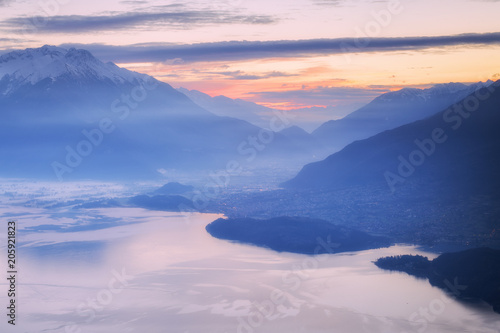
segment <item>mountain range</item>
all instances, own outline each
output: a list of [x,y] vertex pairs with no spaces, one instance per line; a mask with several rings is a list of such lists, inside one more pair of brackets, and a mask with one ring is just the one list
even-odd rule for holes
[[295,177],[283,183],[281,189],[257,193],[243,197],[229,197],[217,207],[227,216],[235,218],[249,216],[263,218],[282,216],[302,216],[324,219],[337,224],[392,237],[398,242],[432,246],[439,245],[466,247],[473,246],[500,247],[499,221],[500,211],[500,137],[498,130],[500,126],[500,80],[476,91],[457,102],[426,118],[354,142],[323,160],[305,165]]
[[466,193],[473,190],[486,191],[486,187],[494,192],[500,190],[500,135],[497,129],[500,125],[500,114],[497,109],[500,104],[500,80],[475,92],[458,102],[427,118],[376,135],[370,138],[352,143],[339,152],[329,156],[325,160],[307,165],[301,170],[297,176],[283,185],[288,188],[300,189],[309,188],[325,188],[330,189],[369,184],[386,184],[390,190],[395,191],[398,186],[404,186],[408,183],[422,183],[423,189],[432,182],[438,182],[447,188]]
[[365,106],[353,112],[341,119],[328,121],[311,133],[325,145],[330,148],[332,153],[341,149],[351,142],[368,138],[379,133],[419,120],[429,117],[464,98],[475,91],[492,83],[493,82],[481,82],[469,85],[458,83],[439,84],[427,89],[407,88],[383,94]]
[[[176,90],[178,90],[187,96],[194,102],[201,107],[219,116],[227,116],[245,120],[259,127],[269,128],[272,119],[275,114],[283,112],[283,110],[274,109],[256,103],[241,99],[234,99],[221,95],[213,97],[197,90],[189,90],[182,87]],[[343,117],[350,112],[347,108],[343,108],[329,106],[325,107],[316,107],[296,108],[285,111],[290,115],[290,122],[289,126],[296,126],[304,129],[309,133],[316,129],[326,121]]]
[[101,178],[114,179],[146,178],[153,179],[160,177],[159,170],[170,170],[186,172],[201,170],[205,171],[227,169],[228,162],[232,165],[251,163],[255,166],[271,157],[275,161],[285,159],[284,166],[300,156],[308,156],[309,152],[297,147],[283,135],[265,130],[240,119],[218,116],[204,109],[166,83],[158,81],[152,77],[121,68],[112,63],[103,63],[84,50],[67,49],[51,46],[44,47],[11,52],[0,57],[0,107],[2,119],[0,126],[0,138],[4,144],[0,148],[4,160],[0,164],[0,174],[10,177],[35,177],[47,179]]
[[[404,89],[382,95],[364,107],[341,119],[325,123],[311,134],[283,119],[285,114],[250,102],[230,99],[224,96],[212,97],[200,92],[175,88],[150,76],[126,70],[110,62],[104,64],[87,51],[46,46],[40,48],[16,51],[0,56],[0,138],[4,144],[0,146],[0,152],[4,158],[0,165],[0,174],[5,177],[35,177],[47,179],[159,179],[163,174],[183,172],[205,174],[217,170],[237,174],[243,165],[265,169],[270,167],[299,169],[303,165],[328,155],[352,142],[416,120],[431,116],[489,83],[480,83],[468,86],[456,83],[438,85],[429,89]],[[309,165],[285,186],[310,187],[346,184],[379,178],[382,169],[390,170],[388,150],[394,155],[397,168],[399,151],[410,149],[408,145],[402,148],[405,134],[416,138],[415,125],[370,138],[372,144],[357,142],[318,164]],[[269,130],[250,123],[265,124],[272,117],[283,126]],[[307,176],[308,170],[314,170],[312,177]],[[379,152],[386,154],[385,158],[377,157]],[[483,124],[476,124],[479,132]]]

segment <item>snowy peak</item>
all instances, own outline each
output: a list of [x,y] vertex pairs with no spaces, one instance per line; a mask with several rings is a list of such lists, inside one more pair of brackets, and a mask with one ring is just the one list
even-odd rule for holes
[[54,58],[55,57],[59,57],[64,54],[67,50],[53,46],[46,45],[42,47],[35,49],[29,48],[25,50],[21,51],[14,51],[1,56],[0,57],[0,64],[1,64],[18,60],[31,60],[35,58],[48,57]]
[[149,76],[129,71],[119,67],[112,63],[104,63],[97,59],[89,52],[85,50],[79,50],[72,48],[68,50],[58,47],[46,45],[40,48],[16,51],[0,56],[0,79],[4,80],[7,75],[7,80],[14,81],[18,84],[29,84],[33,85],[48,78],[54,81],[62,77],[80,80],[85,79],[111,80],[114,84],[134,83],[141,82],[151,78]]
[[402,101],[426,101],[439,96],[447,96],[459,94],[463,95],[464,97],[478,89],[485,87],[492,83],[492,81],[488,81],[486,82],[480,82],[470,85],[466,85],[462,83],[457,83],[455,82],[442,84],[438,84],[430,88],[423,89],[413,88],[404,88],[400,90],[387,93],[382,95],[375,99],[375,101],[390,102],[401,100]]

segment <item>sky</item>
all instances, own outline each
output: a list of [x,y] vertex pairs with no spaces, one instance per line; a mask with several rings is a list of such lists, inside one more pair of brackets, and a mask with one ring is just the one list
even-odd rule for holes
[[149,74],[176,87],[199,90],[213,96],[220,95],[252,101],[266,106],[284,109],[319,106],[329,107],[333,119],[352,111],[382,93],[407,87],[426,88],[438,83],[457,82],[468,83],[500,79],[500,1],[490,0],[220,0],[211,1],[87,0],[0,0],[0,54],[16,49],[49,45],[87,49],[102,61],[110,61],[129,69]]

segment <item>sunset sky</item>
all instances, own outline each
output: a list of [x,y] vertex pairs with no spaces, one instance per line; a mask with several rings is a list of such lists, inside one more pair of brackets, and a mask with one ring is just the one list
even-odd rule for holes
[[225,95],[232,98],[241,98],[277,108],[294,108],[312,106],[335,106],[339,115],[365,103],[384,92],[407,86],[428,87],[436,83],[457,82],[473,82],[500,79],[500,0],[411,0],[407,1],[361,0],[245,0],[195,1],[36,0],[0,0],[0,53],[30,47],[39,47],[46,44],[87,49],[102,61],[112,61],[123,67],[152,75],[174,86],[200,90],[211,95]]

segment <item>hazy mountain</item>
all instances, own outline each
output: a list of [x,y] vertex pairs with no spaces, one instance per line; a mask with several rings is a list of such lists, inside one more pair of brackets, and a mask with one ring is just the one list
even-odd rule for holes
[[440,84],[428,89],[405,88],[398,91],[386,93],[376,98],[372,102],[341,119],[329,121],[317,128],[312,134],[334,151],[338,151],[348,144],[358,140],[365,139],[379,133],[431,116],[465,97],[480,88],[492,83],[491,81],[484,83],[477,83],[469,86],[459,83]]
[[269,128],[270,124],[270,118],[273,110],[255,103],[249,102],[239,99],[231,99],[225,96],[218,96],[212,97],[204,93],[197,90],[190,90],[183,88],[176,89],[189,97],[192,101],[201,107],[219,116],[225,116],[232,117],[247,121],[259,127]]
[[255,193],[251,195],[229,198],[218,207],[228,216],[241,217],[248,216],[266,218],[281,216],[304,216],[323,219],[364,231],[388,235],[401,242],[433,246],[487,246],[500,248],[499,228],[500,206],[500,101],[500,80],[493,85],[480,90],[460,102],[428,118],[399,127],[353,143],[322,161],[306,165],[294,178],[282,184],[283,189]]
[[0,57],[0,137],[3,143],[0,148],[3,159],[0,165],[1,176],[57,178],[127,178],[131,177],[148,178],[159,176],[158,170],[203,170],[226,169],[228,162],[235,160],[242,164],[263,162],[267,156],[277,159],[293,160],[295,152],[307,154],[296,147],[284,136],[266,131],[245,121],[227,117],[219,117],[198,106],[187,97],[170,86],[149,76],[129,71],[110,63],[103,63],[84,50],[66,49],[50,46],[11,52]]
[[139,207],[152,210],[175,211],[181,211],[181,208],[184,207],[184,209],[189,208],[194,209],[192,201],[182,196],[178,195],[156,195],[152,196],[144,195],[139,195],[129,199],[128,203],[135,207]]
[[460,102],[428,118],[387,131],[367,139],[352,143],[339,152],[330,156],[323,161],[306,165],[295,178],[285,183],[286,187],[295,189],[314,188],[334,189],[356,185],[377,184],[387,184],[393,191],[406,182],[419,185],[421,191],[432,191],[431,182],[437,182],[445,189],[466,193],[498,192],[500,184],[500,133],[497,129],[500,125],[500,80],[487,88],[483,88]]
[[350,113],[351,106],[347,107],[335,107],[331,106],[323,107],[311,107],[291,109],[285,111],[267,107],[251,102],[240,99],[232,99],[223,95],[214,97],[196,90],[190,90],[183,88],[179,88],[178,90],[187,96],[198,105],[215,114],[221,116],[229,116],[248,121],[253,124],[265,128],[270,128],[273,119],[278,114],[284,113],[289,116],[290,120],[288,126],[294,125],[303,128],[308,132],[312,132],[326,121],[335,118],[340,118]]
[[323,154],[327,150],[325,146],[315,137],[307,132],[303,129],[297,126],[291,126],[279,132],[281,134],[286,137],[293,142],[296,146],[301,147],[305,150],[311,151],[311,152],[319,154]]
[[177,182],[170,182],[166,184],[159,188],[154,191],[155,194],[166,195],[182,195],[193,191],[195,187],[188,185],[184,185]]

